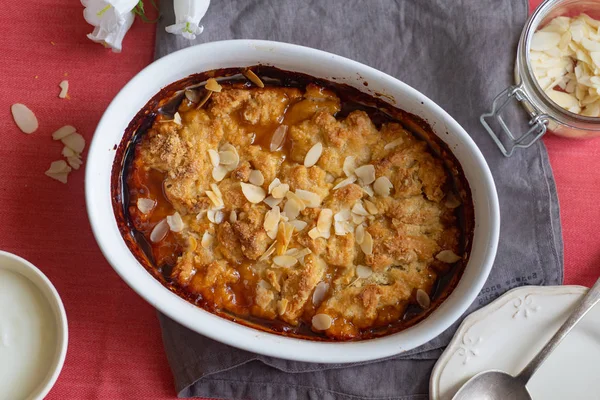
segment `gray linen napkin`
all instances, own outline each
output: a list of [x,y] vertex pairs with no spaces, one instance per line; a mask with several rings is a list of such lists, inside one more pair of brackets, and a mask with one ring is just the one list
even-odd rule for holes
[[[542,142],[525,151],[518,152],[510,159],[504,158],[480,125],[478,116],[490,108],[493,97],[511,83],[517,40],[528,13],[526,0],[463,0],[459,1],[359,0],[298,1],[294,0],[213,0],[203,22],[206,30],[192,43],[164,32],[164,27],[174,20],[171,1],[161,1],[162,18],[159,23],[156,41],[156,58],[192,44],[226,39],[243,38],[267,39],[299,44],[332,52],[372,66],[396,77],[424,93],[447,111],[469,132],[484,154],[491,168],[499,192],[502,220],[500,243],[494,268],[485,286],[469,312],[488,303],[509,289],[521,285],[554,285],[562,283],[562,242],[556,189],[545,148]],[[159,315],[167,356],[173,372],[179,397],[194,396],[239,399],[427,399],[429,374],[435,362],[454,333],[458,323],[437,338],[419,348],[385,360],[348,365],[326,365],[295,362],[257,355],[221,344],[186,329],[163,315]],[[514,108],[504,115],[506,119],[526,124],[524,114]]]

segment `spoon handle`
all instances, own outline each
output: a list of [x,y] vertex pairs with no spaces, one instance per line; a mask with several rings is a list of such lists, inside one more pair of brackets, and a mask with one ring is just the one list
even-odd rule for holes
[[520,380],[525,385],[536,371],[570,331],[583,317],[600,299],[600,278],[582,299],[565,322],[542,349],[521,372],[516,378]]

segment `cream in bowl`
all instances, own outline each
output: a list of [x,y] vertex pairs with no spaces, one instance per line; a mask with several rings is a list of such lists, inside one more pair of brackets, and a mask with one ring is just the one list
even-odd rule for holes
[[[176,321],[197,332],[236,347],[281,358],[318,362],[352,362],[390,356],[427,342],[451,325],[469,306],[481,288],[492,265],[498,240],[499,212],[493,180],[482,155],[464,130],[431,100],[388,75],[358,63],[316,50],[282,43],[242,40],[211,43],[186,49],[157,61],[132,80],[115,99],[100,122],[91,147],[86,175],[86,198],[92,229],[103,253],[125,281],[150,303]],[[420,165],[441,165],[440,153],[450,155],[471,193],[448,202],[456,194],[451,185],[428,192],[421,187],[417,192],[425,205],[411,208],[418,211],[436,203],[439,211],[429,208],[431,218],[446,227],[455,204],[472,203],[473,230],[466,235],[450,234],[448,242],[432,240],[427,259],[459,265],[461,272],[442,302],[430,301],[435,277],[424,274],[405,287],[405,296],[389,303],[410,301],[425,316],[399,330],[373,335],[355,328],[363,322],[366,330],[389,325],[387,318],[402,319],[405,307],[372,308],[378,314],[365,321],[346,323],[353,316],[343,307],[333,308],[328,290],[339,284],[326,275],[338,261],[326,260],[331,238],[351,245],[354,256],[347,259],[349,276],[344,284],[361,297],[363,306],[370,304],[365,282],[378,278],[382,288],[369,290],[376,296],[387,282],[369,256],[395,244],[393,236],[383,240],[370,226],[380,219],[383,233],[393,225],[393,218],[375,217],[383,203],[410,182],[385,173],[381,158],[403,148],[396,139],[417,140],[379,123],[365,113],[336,114],[342,97],[319,89],[312,95],[308,85],[288,89],[278,105],[282,113],[248,109],[242,132],[236,124],[213,120],[218,113],[226,120],[227,101],[233,106],[241,100],[263,101],[254,94],[269,92],[274,99],[279,95],[272,87],[274,77],[254,67],[266,87],[264,91],[246,67],[267,66],[311,78],[316,84],[334,83],[370,97],[378,108],[393,108],[426,124],[428,133],[420,137],[423,161]],[[186,184],[176,180],[178,172],[193,171],[194,165],[172,167],[173,181],[151,179],[114,191],[114,170],[122,174],[125,148],[133,155],[137,144],[166,151],[162,155],[190,161],[190,157],[161,139],[160,135],[181,141],[176,135],[185,130],[192,134],[182,141],[207,142],[197,154],[204,172]],[[138,224],[138,242],[167,244],[186,231],[189,261],[197,266],[186,270],[186,262],[164,262],[174,268],[160,271],[172,277],[175,270],[181,286],[190,278],[197,290],[191,298],[160,281],[131,245],[121,219],[114,216],[118,208],[138,215],[142,223],[148,214],[151,224]],[[233,317],[203,306],[203,300],[219,301],[234,298],[242,300],[225,304],[231,312],[235,305],[248,306],[251,322],[282,321],[294,327],[304,323],[311,335],[286,335],[249,323],[239,324],[246,310]],[[339,135],[338,144],[361,137],[368,139],[347,154],[336,154],[320,128],[309,125],[316,122],[365,128],[367,134]],[[199,111],[175,108],[147,122],[171,88]],[[320,117],[287,115],[285,109],[310,98],[318,97],[323,106]],[[194,121],[230,131],[228,140],[192,137]],[[266,169],[260,165],[278,151],[278,124],[286,124],[289,149],[271,164],[282,168]],[[280,288],[291,296],[277,297],[279,280],[268,277],[288,270],[299,277],[296,292],[291,281]],[[156,142],[144,140],[144,134],[128,148],[126,133],[153,126]],[[265,135],[246,124],[273,117],[275,121]],[[224,280],[219,298],[211,298],[209,280]],[[141,164],[142,178],[151,163],[160,172],[161,153]],[[249,81],[229,82],[235,76],[222,76],[223,69],[243,73]],[[263,267],[246,269],[246,261],[265,257],[269,262]],[[314,169],[311,187],[293,179],[304,176],[305,169]],[[216,267],[211,272],[203,267],[202,257],[216,256]],[[338,210],[334,202],[347,200],[353,203]],[[186,84],[199,88],[199,93],[185,93]],[[150,262],[166,254],[151,251]],[[148,182],[158,182],[159,191],[147,187]],[[323,249],[313,246],[314,239],[325,244]],[[305,267],[317,272],[303,277]],[[313,134],[298,132],[302,127],[312,130]],[[168,201],[155,197],[165,192]],[[244,110],[235,110],[233,121]],[[170,252],[179,261],[180,251]],[[371,156],[360,155],[368,147]],[[289,233],[299,238],[286,241]],[[174,185],[161,191],[161,184]],[[281,250],[275,243],[282,236]],[[209,77],[218,77],[221,87]],[[349,196],[335,195],[339,189]],[[228,206],[241,198],[239,206]],[[242,228],[246,220],[252,229]],[[205,99],[209,90],[213,101]],[[154,206],[163,211],[155,215]],[[326,267],[315,256],[325,260]]]
[[63,364],[67,348],[67,328],[66,315],[60,297],[48,279],[32,264],[21,258],[0,250],[0,400],[43,399],[56,381]]

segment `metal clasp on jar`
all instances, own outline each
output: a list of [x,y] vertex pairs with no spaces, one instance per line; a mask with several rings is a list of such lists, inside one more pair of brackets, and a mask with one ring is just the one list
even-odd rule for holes
[[[547,115],[538,112],[527,96],[522,85],[508,87],[494,99],[491,112],[480,115],[480,121],[486,130],[506,157],[510,157],[515,148],[528,148],[546,133],[549,119]],[[502,117],[501,113],[506,106],[508,106],[513,99],[521,103],[525,103],[526,107],[530,112],[529,129],[524,133],[520,134],[516,134],[512,132]],[[496,120],[502,131],[496,132],[487,119]]]

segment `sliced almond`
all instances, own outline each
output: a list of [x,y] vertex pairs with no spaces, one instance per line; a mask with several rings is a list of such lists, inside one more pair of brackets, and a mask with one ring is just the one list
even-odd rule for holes
[[253,83],[260,88],[264,88],[265,86],[261,79],[251,70],[250,69],[246,69],[242,71],[242,74],[247,78]]
[[170,230],[177,233],[177,232],[181,232],[184,228],[184,223],[179,213],[175,212],[174,214],[166,217],[166,220],[169,226]]
[[58,96],[59,98],[63,99],[67,97],[68,93],[69,86],[69,82],[66,80],[64,80],[59,83],[59,86],[61,90]]
[[262,186],[264,183],[264,177],[261,171],[259,170],[252,170],[250,173],[249,177],[249,181],[250,183],[258,186]]
[[326,330],[330,328],[332,324],[332,319],[329,315],[325,314],[317,314],[312,317],[311,323],[312,321],[312,327],[317,330]]
[[269,185],[268,189],[268,193],[271,194],[273,189],[278,186],[281,185],[281,181],[277,178],[275,178]]
[[208,90],[203,91],[205,92],[204,95],[198,104],[197,103],[196,109],[199,109],[203,107],[205,103],[209,100],[212,95],[213,92]]
[[30,134],[34,132],[38,129],[39,124],[37,119],[35,115],[29,108],[22,104],[16,103],[11,106],[11,112],[14,120],[16,124],[23,133]]
[[445,263],[452,264],[458,262],[462,258],[456,254],[451,250],[443,250],[434,257],[438,260]]
[[289,190],[289,185],[287,184],[280,184],[272,189],[271,193],[272,197],[277,198],[275,199],[280,199],[286,196],[286,195]]
[[272,208],[276,206],[282,202],[283,198],[275,199],[274,197],[270,196],[268,196],[264,201],[268,206]]
[[220,209],[224,207],[224,203],[222,199],[216,194],[212,191],[204,191],[207,196],[211,201],[215,207],[215,209]]
[[83,163],[83,162],[80,158],[76,156],[71,156],[73,157],[67,157],[67,161],[68,163],[73,169],[78,170],[81,166]]
[[331,174],[327,172],[325,178],[326,183],[333,183],[335,181],[335,177]]
[[280,210],[279,206],[275,206],[274,208],[266,212],[264,220],[263,227],[267,233],[267,234],[271,239],[275,239],[277,235],[277,231],[279,222],[281,218]]
[[219,197],[221,200],[221,202],[223,197],[222,193],[219,188],[217,184],[213,183],[211,183],[210,186],[215,195]]
[[230,213],[229,221],[230,223],[234,223],[237,222],[237,214],[235,210],[232,210]]
[[289,302],[289,300],[285,298],[281,298],[277,303],[277,311],[278,315],[283,315],[287,311],[287,307]]
[[371,235],[368,231],[364,233],[364,238],[361,244],[360,245],[362,251],[367,255],[368,255],[372,254],[373,248],[373,240]]
[[223,152],[219,152],[219,156],[220,164],[227,165],[233,164],[238,162],[239,158],[236,153],[229,151],[225,151]]
[[271,137],[270,147],[269,147],[271,152],[279,151],[284,145],[288,129],[288,125],[281,125],[276,128],[273,134],[272,139]]
[[259,261],[264,261],[266,260],[275,252],[277,244],[277,241],[274,241],[265,252],[259,259]]
[[356,164],[355,157],[353,156],[349,156],[345,158],[343,165],[343,170],[346,176],[348,177],[353,175],[356,168]]
[[374,192],[378,195],[384,197],[390,196],[390,192],[393,187],[393,185],[389,179],[385,176],[381,176],[374,181],[373,186]]
[[273,257],[273,263],[278,266],[283,267],[291,267],[295,265],[298,261],[296,258],[288,255],[281,255]]
[[240,183],[241,187],[244,195],[248,201],[254,204],[257,204],[264,200],[266,196],[265,190],[258,186],[241,182]]
[[219,154],[216,150],[212,149],[209,149],[208,152],[209,158],[211,163],[213,167],[217,167],[220,163],[220,158]]
[[201,246],[206,249],[207,249],[211,248],[214,242],[214,236],[207,231],[205,231],[202,237],[201,242]]
[[73,150],[66,146],[64,146],[62,151],[61,153],[65,158],[74,157],[78,157],[78,153],[74,152]]
[[333,220],[333,210],[325,208],[321,210],[317,222],[317,228],[322,235],[324,237],[329,235]]
[[355,240],[358,245],[361,245],[364,239],[365,235],[365,230],[363,225],[358,225],[355,230]]
[[329,289],[329,285],[325,282],[321,281],[315,286],[315,290],[313,291],[312,302],[315,307],[318,307],[323,301]]
[[44,174],[51,178],[61,182],[62,183],[66,184],[68,180],[68,178],[69,172],[51,173],[47,172]]
[[369,197],[373,197],[374,196],[374,192],[371,186],[369,185],[367,185],[362,187],[363,192],[365,192]]
[[333,187],[333,190],[336,190],[353,183],[356,182],[357,178],[355,175],[352,175],[339,182],[338,184]]
[[76,128],[70,125],[65,125],[54,132],[52,135],[53,140],[60,140],[63,138],[76,132]]
[[138,210],[144,214],[147,214],[152,211],[156,204],[156,201],[148,198],[138,198],[136,203],[137,205]]
[[77,153],[82,153],[85,147],[85,139],[78,133],[76,132],[62,138],[61,140],[63,144],[71,149]]
[[318,194],[315,193],[310,191],[300,189],[296,189],[295,193],[300,200],[304,203],[306,207],[313,208],[319,207],[321,203],[321,199]]
[[306,222],[299,220],[293,220],[289,222],[293,225],[295,230],[297,231],[301,231],[306,228],[307,224]]
[[393,140],[394,141],[388,143],[384,146],[384,150],[390,150],[403,143],[403,139],[401,138],[400,138]]
[[379,213],[379,211],[376,205],[372,202],[368,200],[364,200],[364,204],[366,209],[371,215],[375,215]]
[[373,274],[373,270],[370,267],[362,265],[358,265],[356,268],[356,273],[359,278],[364,279],[368,278]]
[[174,115],[173,123],[174,122],[176,124],[181,126],[182,125],[182,121],[181,116],[178,111]]
[[351,216],[351,214],[350,210],[346,209],[343,209],[334,215],[334,220],[337,221],[346,221],[350,220]]
[[363,216],[368,216],[369,214],[369,212],[368,212],[360,201],[359,201],[355,203],[352,209],[352,213]]
[[416,300],[419,306],[423,309],[427,309],[429,308],[431,304],[431,300],[429,296],[425,291],[421,289],[417,289],[416,296]]
[[367,185],[368,185],[374,182],[375,180],[375,169],[373,165],[367,164],[369,165],[364,165],[355,169],[355,173],[359,180],[362,186]]
[[339,236],[343,236],[353,231],[353,226],[347,221],[335,221],[334,224],[334,230],[335,234]]
[[355,225],[359,225],[363,223],[366,219],[366,217],[364,216],[358,215],[356,214],[352,214],[352,221]]
[[293,220],[297,218],[301,210],[301,209],[304,205],[300,203],[294,198],[291,198],[286,201],[284,208],[284,211],[286,215],[289,219]]
[[323,151],[323,147],[322,143],[319,142],[312,146],[310,150],[307,153],[304,160],[304,166],[307,168],[314,166],[318,161],[321,156]]
[[209,78],[206,83],[204,87],[206,88],[204,89],[214,92],[221,92],[222,88],[222,86],[213,78]]
[[220,210],[208,210],[207,213],[207,217],[209,221],[213,223],[218,224],[222,223],[224,219],[224,213]]
[[157,243],[163,240],[169,231],[169,226],[166,219],[162,219],[158,224],[156,224],[152,231],[150,235],[150,239],[152,243]]
[[219,182],[223,180],[229,171],[228,170],[228,169],[221,165],[216,166],[218,167],[213,168],[212,172],[212,176],[215,181]]
[[58,160],[51,163],[50,168],[45,172],[48,173],[57,173],[70,172],[71,168],[68,166],[66,161],[62,160]]

